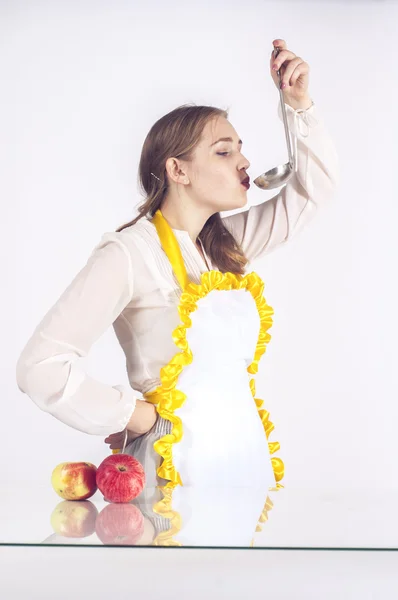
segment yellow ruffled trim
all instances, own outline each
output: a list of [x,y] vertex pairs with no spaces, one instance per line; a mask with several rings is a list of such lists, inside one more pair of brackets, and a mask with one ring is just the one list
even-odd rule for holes
[[[186,287],[181,296],[178,308],[182,323],[173,332],[173,339],[176,345],[180,350],[160,372],[161,385],[155,390],[145,394],[145,399],[156,405],[157,411],[161,417],[170,421],[173,426],[170,434],[167,434],[154,443],[154,449],[164,459],[157,471],[159,477],[169,480],[165,487],[174,487],[178,484],[182,485],[181,478],[173,463],[172,452],[172,445],[179,442],[182,437],[183,431],[181,419],[175,413],[184,403],[187,396],[176,388],[178,378],[184,367],[192,362],[193,357],[186,336],[187,328],[191,326],[190,314],[198,308],[197,302],[213,290],[228,290],[245,289],[251,293],[256,304],[260,319],[260,330],[253,360],[247,369],[248,373],[257,374],[259,360],[262,356],[271,337],[268,331],[272,324],[273,309],[267,304],[263,295],[264,283],[254,271],[244,276],[228,272],[224,273],[215,270],[202,273],[200,285],[190,282]],[[269,412],[262,409],[263,401],[255,397],[255,381],[251,378],[250,387],[267,439],[275,427],[269,419]],[[280,458],[271,458],[276,483],[281,481],[284,475],[284,464]],[[280,448],[279,442],[268,442],[269,450],[272,455]]]
[[153,512],[161,516],[170,520],[170,529],[158,533],[152,544],[154,546],[182,546],[181,542],[174,540],[173,536],[177,534],[181,529],[182,525],[182,520],[180,514],[172,508],[172,496],[173,490],[165,487],[160,487],[163,497],[162,499],[154,504],[152,508]]

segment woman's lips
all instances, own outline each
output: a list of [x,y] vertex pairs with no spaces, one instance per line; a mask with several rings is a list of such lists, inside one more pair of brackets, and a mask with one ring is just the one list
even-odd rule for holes
[[247,191],[250,187],[250,183],[246,182],[242,182],[241,185],[243,185],[246,189]]

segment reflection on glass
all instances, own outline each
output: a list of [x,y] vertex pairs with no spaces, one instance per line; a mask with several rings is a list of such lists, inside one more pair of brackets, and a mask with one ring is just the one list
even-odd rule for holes
[[104,497],[99,503],[92,499],[81,501],[64,500],[56,505],[51,515],[50,520],[54,533],[41,542],[48,544],[81,544],[85,538],[88,543],[123,546],[254,546],[255,533],[261,531],[262,525],[266,522],[273,503],[268,494],[279,489],[278,487],[264,489],[260,486],[209,486],[205,487],[191,486],[166,487],[157,474],[160,458],[153,448],[154,437],[162,435],[162,428],[156,425],[149,433],[133,441],[126,447],[125,452],[135,457],[144,466],[147,484],[139,496],[129,503],[108,503]]

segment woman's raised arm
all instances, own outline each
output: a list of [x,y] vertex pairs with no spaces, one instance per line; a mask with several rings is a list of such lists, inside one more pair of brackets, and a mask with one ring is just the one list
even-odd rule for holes
[[[295,139],[297,155],[297,172],[280,190],[274,197],[245,211],[223,218],[223,222],[241,246],[250,262],[270,252],[296,235],[313,217],[319,208],[329,203],[334,194],[339,181],[339,167],[338,156],[333,142],[323,123],[315,104],[306,110],[295,110],[285,103],[289,129]],[[282,121],[281,107],[279,102],[278,115]]]

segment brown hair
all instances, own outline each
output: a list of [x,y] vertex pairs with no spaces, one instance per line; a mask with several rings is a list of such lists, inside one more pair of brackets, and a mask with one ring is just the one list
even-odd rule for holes
[[[147,135],[143,145],[139,165],[139,184],[146,198],[143,204],[138,207],[139,215],[131,221],[119,227],[116,231],[120,232],[125,228],[135,224],[138,220],[147,215],[151,217],[160,209],[169,187],[165,165],[168,158],[173,157],[186,161],[192,160],[195,147],[201,137],[204,128],[208,121],[219,116],[228,118],[228,111],[211,106],[197,106],[193,104],[184,104],[160,118],[152,127]],[[223,223],[219,211],[208,219],[200,232],[199,237],[207,254],[221,272],[231,272],[244,275],[244,268],[248,261],[242,249]],[[153,176],[151,172],[158,176],[160,181]]]

